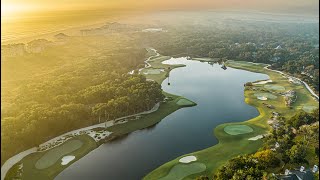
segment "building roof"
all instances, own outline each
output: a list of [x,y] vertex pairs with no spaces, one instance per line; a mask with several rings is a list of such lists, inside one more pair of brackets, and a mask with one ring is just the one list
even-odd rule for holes
[[291,169],[290,174],[286,175],[281,175],[277,177],[281,180],[314,180],[314,177],[311,171],[309,170],[304,171],[302,172],[298,170],[292,170]]

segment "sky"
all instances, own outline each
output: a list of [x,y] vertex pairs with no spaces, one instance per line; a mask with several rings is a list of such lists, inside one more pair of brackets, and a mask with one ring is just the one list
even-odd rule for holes
[[145,11],[152,10],[177,10],[222,9],[239,9],[237,10],[246,9],[268,11],[281,11],[309,13],[318,13],[318,8],[319,0],[1,0],[1,12],[2,16],[9,15],[17,15],[26,12],[31,12],[55,10],[68,10],[91,9],[102,8],[115,10],[120,9]]

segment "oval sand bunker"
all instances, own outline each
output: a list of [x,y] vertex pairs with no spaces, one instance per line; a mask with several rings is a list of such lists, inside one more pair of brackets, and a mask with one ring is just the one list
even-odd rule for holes
[[230,126],[226,126],[224,129],[225,132],[230,135],[235,135],[244,134],[248,133],[253,132],[253,129],[250,127],[246,125],[228,125]]
[[62,160],[61,165],[66,165],[70,162],[75,159],[75,156],[65,156],[60,160]]
[[257,99],[265,101],[267,100],[267,97],[257,97]]
[[254,96],[256,96],[259,100],[259,97],[263,97],[271,99],[275,99],[278,97],[270,93],[255,93]]
[[187,156],[182,158],[178,161],[181,163],[189,163],[197,160],[198,159],[194,156]]

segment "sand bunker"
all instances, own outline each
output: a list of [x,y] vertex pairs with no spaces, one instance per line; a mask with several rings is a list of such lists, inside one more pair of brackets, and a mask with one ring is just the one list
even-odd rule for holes
[[269,98],[262,96],[262,97],[258,96],[257,99],[265,101]]
[[253,83],[251,84],[258,85],[265,84],[273,81],[271,80],[263,80],[265,81],[261,81]]
[[61,165],[66,165],[70,162],[75,159],[75,156],[65,156],[60,160],[62,160]]
[[268,98],[271,99],[275,99],[278,97],[270,93],[255,93],[254,96],[255,96],[259,99],[260,96],[260,100],[263,100],[262,96],[263,97],[264,97],[268,99]]
[[278,85],[264,85],[265,88],[270,90],[283,91],[285,90],[285,87]]
[[197,160],[198,159],[194,156],[187,156],[182,158],[178,161],[181,163],[189,163]]
[[253,132],[253,130],[250,126],[244,125],[229,125],[225,127],[224,130],[227,134],[234,135],[246,134],[247,133]]
[[146,28],[148,29],[143,29],[142,32],[167,32],[167,30],[163,30],[163,28]]
[[250,138],[247,140],[255,141],[259,139],[262,139],[263,137],[263,135],[257,135],[257,136]]
[[312,111],[318,108],[315,106],[305,105],[301,108],[306,112],[309,113],[314,112]]
[[36,162],[35,167],[38,169],[44,169],[49,167],[55,164],[61,157],[74,151],[80,148],[83,144],[83,142],[79,140],[69,140],[63,144],[50,150],[49,150]]

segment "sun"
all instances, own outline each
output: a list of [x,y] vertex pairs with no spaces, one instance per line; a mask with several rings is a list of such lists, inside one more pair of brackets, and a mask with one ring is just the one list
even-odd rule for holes
[[29,9],[29,7],[24,4],[11,3],[5,2],[1,2],[1,17],[6,17],[18,15],[20,13],[25,11]]

